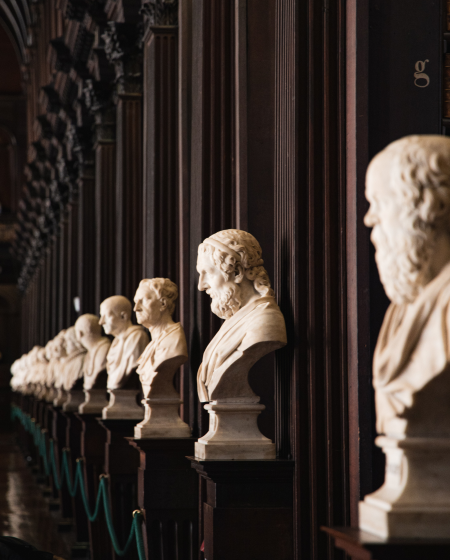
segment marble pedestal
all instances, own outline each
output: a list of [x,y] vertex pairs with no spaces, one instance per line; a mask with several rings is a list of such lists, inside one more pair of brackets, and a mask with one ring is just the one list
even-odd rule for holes
[[399,538],[385,539],[360,530],[356,528],[344,527],[321,527],[322,531],[326,532],[331,538],[336,548],[340,549],[346,553],[345,557],[354,560],[442,560],[450,557],[450,540],[446,540],[420,539],[416,538],[408,539]]
[[78,412],[82,414],[96,414],[101,415],[104,408],[108,406],[108,402],[106,394],[106,389],[92,389],[88,390],[84,390],[85,397],[84,401],[79,405]]
[[214,401],[204,406],[209,413],[210,417],[209,432],[195,443],[195,456],[199,459],[234,460],[270,460],[275,459],[276,455],[275,445],[258,430],[257,418],[265,406],[258,403],[221,403]]
[[79,390],[72,390],[68,392],[67,399],[62,408],[64,412],[78,412],[79,407],[84,401],[84,396],[83,391]]
[[110,395],[109,405],[102,410],[102,419],[131,419],[142,420],[144,416],[144,410],[136,402],[136,397],[139,392],[135,389],[111,389],[107,391]]
[[364,501],[359,504],[359,520],[360,529],[381,537],[418,538],[450,538],[450,438],[412,438],[398,439],[383,436],[376,438],[376,444],[383,449],[386,456],[386,469],[385,482],[379,490],[365,497]]
[[169,439],[136,439],[128,438],[129,443],[140,451],[140,465],[138,479],[138,493],[139,507],[145,509],[145,523],[143,530],[147,558],[154,560],[190,560],[199,557],[198,526],[198,478],[185,457],[193,454],[195,438]]
[[56,395],[53,401],[53,405],[56,407],[60,407],[64,404],[67,399],[67,393],[62,388],[58,388],[57,390],[56,388]]
[[178,410],[181,402],[179,398],[168,399],[160,398],[145,398],[141,401],[144,405],[145,414],[143,421],[135,426],[134,431],[134,436],[136,439],[147,438],[191,438],[191,429],[179,416]]
[[200,477],[200,501],[199,508],[201,532],[199,542],[204,544],[204,558],[208,560],[247,560],[251,559],[266,560],[290,560],[294,557],[293,542],[293,478],[294,462],[287,460],[259,461],[242,461],[200,460],[190,457],[192,466]]

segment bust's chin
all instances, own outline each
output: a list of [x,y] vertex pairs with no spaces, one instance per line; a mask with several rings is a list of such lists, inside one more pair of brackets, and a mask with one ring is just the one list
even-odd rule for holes
[[218,292],[210,292],[209,294],[212,300],[211,303],[211,311],[220,318],[225,320],[230,318],[240,309],[242,302],[240,295],[240,286],[236,284]]
[[398,305],[407,304],[414,302],[425,286],[429,282],[425,281],[426,276],[417,272],[411,272],[402,271],[397,268],[386,270],[380,264],[378,267],[380,278],[387,296],[393,303]]

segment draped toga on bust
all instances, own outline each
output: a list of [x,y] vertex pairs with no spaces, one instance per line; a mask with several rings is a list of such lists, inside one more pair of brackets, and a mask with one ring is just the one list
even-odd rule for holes
[[[264,296],[252,301],[240,309],[230,318],[224,321],[221,327],[206,349],[203,355],[203,360],[198,371],[197,380],[199,397],[201,402],[206,402],[211,400],[208,387],[214,380],[215,375],[221,375],[221,369],[226,368],[227,362],[235,357],[243,356],[247,350],[258,343],[269,342],[279,343],[278,347],[284,346],[287,341],[284,317],[272,296]],[[240,356],[235,356],[236,352]],[[266,353],[272,350],[268,349]]]
[[[413,303],[399,305],[391,304],[386,313],[374,354],[373,371],[377,418],[377,432],[381,434],[403,434],[418,436],[435,432],[436,435],[446,436],[450,435],[450,425],[443,421],[446,417],[450,418],[450,384],[447,378],[450,373],[450,264],[447,264],[435,278],[427,284]],[[448,425],[447,434],[442,432],[442,425]]]
[[61,359],[64,378],[63,387],[66,391],[70,391],[73,387],[77,381],[83,377],[83,366],[84,360],[86,353],[86,349],[80,349],[65,357]]
[[108,389],[119,389],[124,383],[127,377],[137,366],[137,360],[140,357],[149,341],[148,336],[140,326],[131,325],[123,335],[114,338],[107,356],[107,362],[108,380],[107,385]]
[[111,344],[109,339],[105,337],[101,337],[100,339],[93,349],[88,351],[85,358],[83,370],[84,376],[84,389],[88,390],[93,388],[97,378],[98,374],[106,369],[106,358]]
[[150,384],[160,365],[164,362],[174,357],[181,356],[186,356],[187,360],[188,354],[186,340],[184,330],[180,322],[170,325],[149,343],[138,361],[139,366],[137,370],[142,384]]

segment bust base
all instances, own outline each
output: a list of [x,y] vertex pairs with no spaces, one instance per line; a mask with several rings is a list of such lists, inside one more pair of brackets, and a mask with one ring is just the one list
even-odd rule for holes
[[144,416],[144,411],[136,402],[136,398],[138,391],[134,389],[108,389],[108,393],[110,394],[110,400],[109,405],[102,410],[102,419],[131,419],[142,420]]
[[413,438],[397,439],[385,436],[376,438],[376,444],[381,447],[386,455],[386,473],[384,485],[375,492],[366,496],[363,502],[359,504],[359,523],[360,529],[383,538],[450,538],[450,438]]
[[101,414],[103,409],[109,405],[106,396],[106,389],[92,389],[88,390],[84,390],[85,398],[84,402],[79,406],[78,412],[86,414]]
[[78,412],[79,406],[84,402],[84,396],[83,391],[79,390],[73,390],[68,392],[68,396],[67,400],[63,406],[63,412]]
[[134,427],[134,439],[159,438],[191,438],[191,432],[190,427],[179,418],[178,410],[181,403],[180,399],[144,398],[142,402],[145,408],[145,413],[144,420]]
[[195,443],[195,458],[200,459],[229,460],[272,460],[276,458],[276,452],[275,445],[267,438],[261,434],[257,425],[257,418],[265,407],[257,403],[220,403],[214,401],[204,406],[210,415],[210,428],[208,433]]

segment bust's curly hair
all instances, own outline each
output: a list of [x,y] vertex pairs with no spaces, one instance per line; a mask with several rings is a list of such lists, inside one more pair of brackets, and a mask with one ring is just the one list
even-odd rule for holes
[[[245,277],[253,282],[255,290],[262,296],[274,296],[269,277],[267,272],[263,265],[262,250],[257,240],[249,233],[241,230],[233,229],[228,229],[215,233],[209,237],[220,242],[239,254],[240,258],[240,263],[244,270]],[[211,255],[215,265],[219,269],[226,280],[228,280],[230,274],[237,271],[237,265],[239,262],[234,256],[207,243],[204,242],[199,245],[198,253]]]
[[144,286],[151,289],[155,292],[158,299],[166,298],[167,302],[167,308],[171,316],[175,309],[175,303],[178,298],[178,288],[176,284],[167,278],[154,278],[152,279],[144,279],[140,281],[139,287]]

